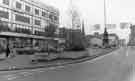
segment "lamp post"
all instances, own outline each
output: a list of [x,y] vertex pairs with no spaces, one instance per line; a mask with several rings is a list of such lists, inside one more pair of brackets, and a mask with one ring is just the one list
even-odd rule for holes
[[104,0],[104,30],[103,41],[103,45],[105,48],[108,47],[109,43],[108,36],[108,34],[106,26],[107,20],[106,7],[106,0]]
[[107,21],[107,17],[105,16],[107,16],[106,11],[106,0],[104,0],[104,27],[106,28]]

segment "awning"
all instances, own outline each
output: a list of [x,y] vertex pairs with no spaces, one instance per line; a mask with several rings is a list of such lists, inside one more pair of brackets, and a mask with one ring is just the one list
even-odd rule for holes
[[11,37],[26,38],[30,38],[37,39],[53,39],[55,38],[47,37],[40,36],[32,35],[25,34],[13,32],[0,32],[0,36]]

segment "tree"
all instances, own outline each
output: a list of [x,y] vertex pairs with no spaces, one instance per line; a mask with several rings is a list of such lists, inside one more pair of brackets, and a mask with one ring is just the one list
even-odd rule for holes
[[55,31],[56,33],[57,26],[53,25],[54,24],[49,24],[45,29],[45,36],[50,37],[54,37],[55,35]]
[[64,38],[66,41],[65,46],[67,49],[68,50],[74,50],[72,51],[79,50],[84,50],[86,47],[88,43],[87,44],[86,38],[84,34],[81,30],[78,29],[78,30],[69,29],[65,28],[60,28],[60,30],[59,37]]
[[67,38],[67,43],[69,47],[67,47],[71,50],[75,50],[73,51],[77,50],[75,51],[84,50],[85,50],[87,42],[86,44],[86,42],[85,37],[81,31],[75,30],[71,30],[69,33],[68,40]]

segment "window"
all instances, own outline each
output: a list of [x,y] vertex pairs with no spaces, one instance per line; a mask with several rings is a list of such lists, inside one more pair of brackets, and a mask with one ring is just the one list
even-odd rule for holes
[[16,8],[21,9],[22,5],[21,3],[17,2],[16,3]]
[[3,4],[8,5],[9,5],[9,0],[3,0]]
[[9,13],[5,11],[1,11],[0,9],[0,17],[4,18],[9,19]]
[[58,19],[58,17],[56,16],[54,16],[54,20],[57,21]]
[[37,9],[35,9],[35,14],[38,15],[39,15],[39,10]]
[[30,12],[31,11],[31,7],[27,5],[25,7],[25,11]]
[[39,20],[35,20],[35,25],[41,25],[41,21]]
[[53,15],[50,14],[49,17],[52,21],[53,19]]
[[29,23],[28,24],[30,23],[30,19],[31,18],[20,15],[16,14],[15,16],[15,20],[18,21],[25,23]]
[[43,18],[44,17],[47,15],[46,12],[43,11],[42,14]]

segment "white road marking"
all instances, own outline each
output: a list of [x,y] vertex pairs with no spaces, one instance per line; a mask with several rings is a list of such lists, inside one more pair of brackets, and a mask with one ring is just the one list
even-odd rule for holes
[[34,74],[30,72],[21,72],[20,74],[24,76],[28,76]]
[[9,77],[11,78],[7,78],[7,80],[13,80],[17,78],[18,77]]
[[130,55],[129,54],[127,49],[126,52],[126,56]]
[[17,78],[17,75],[15,74],[11,74],[13,75],[5,75],[2,77],[6,80],[12,80]]
[[135,69],[133,64],[133,68],[130,76],[130,81],[135,81],[135,73],[134,70],[135,72],[134,68]]

